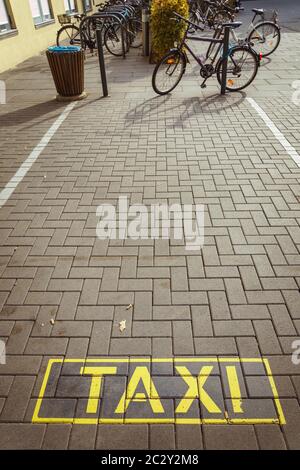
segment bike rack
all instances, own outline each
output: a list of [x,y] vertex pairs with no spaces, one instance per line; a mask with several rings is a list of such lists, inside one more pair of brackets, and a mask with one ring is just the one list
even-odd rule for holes
[[230,28],[231,27],[227,26],[224,29],[224,38],[222,39],[218,39],[206,37],[199,37],[189,36],[187,35],[186,39],[194,40],[203,42],[207,42],[219,44],[223,44],[223,53],[222,58],[224,62],[223,63],[222,74],[221,93],[223,96],[226,92],[227,72],[228,63],[229,47],[229,42]]

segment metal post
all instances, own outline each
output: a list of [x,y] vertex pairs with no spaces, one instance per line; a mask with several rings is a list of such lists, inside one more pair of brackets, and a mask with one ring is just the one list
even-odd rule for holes
[[221,94],[224,95],[226,91],[227,75],[228,58],[229,46],[229,37],[230,29],[229,27],[225,27],[223,45],[223,50],[222,71],[222,79],[221,90]]
[[149,56],[150,52],[150,38],[149,17],[149,9],[147,8],[143,8],[142,11],[142,30],[143,50],[143,56]]
[[98,25],[96,31],[97,40],[98,48],[98,54],[99,62],[101,77],[103,94],[103,98],[108,96],[108,89],[107,84],[106,73],[103,48],[102,39],[102,37],[101,26]]

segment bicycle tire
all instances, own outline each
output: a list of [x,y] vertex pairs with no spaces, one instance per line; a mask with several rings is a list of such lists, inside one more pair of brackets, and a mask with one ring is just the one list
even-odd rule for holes
[[142,36],[142,22],[138,20],[134,19],[135,20],[131,20],[131,30],[130,32],[134,34],[134,36],[130,44],[130,47],[134,48],[138,48],[142,47],[142,41],[143,43]]
[[[72,24],[64,26],[57,32],[57,41],[56,39],[57,46],[61,46],[63,42],[69,39],[69,44],[72,45],[76,44],[81,46],[80,34],[80,30],[79,29],[76,25],[70,25]],[[71,32],[70,34],[67,32],[72,30],[77,33],[74,36]],[[62,33],[67,33],[68,38],[64,37],[64,38],[61,37],[65,34]],[[77,39],[75,44],[74,42],[74,38],[78,36],[78,41]]]
[[[186,57],[184,53],[178,50],[170,50],[156,65],[152,77],[152,85],[153,89],[156,93],[160,95],[164,95],[169,93],[174,90],[179,83],[182,77],[185,72],[186,66]],[[164,90],[160,89],[157,83],[157,77],[159,70],[168,59],[170,60],[170,63],[167,63],[169,69],[173,65],[172,60],[176,60],[176,56],[181,63],[182,61],[182,66],[177,79],[173,85],[169,88]]]
[[[257,54],[253,51],[247,46],[238,46],[232,48],[229,53],[228,60],[228,70],[226,86],[226,90],[233,92],[240,91],[244,89],[250,85],[256,77],[259,66],[259,63],[257,59]],[[253,70],[251,75],[247,82],[243,85],[234,87],[235,81],[239,78],[238,73],[242,71],[242,68],[239,69],[239,67],[234,59],[234,55],[240,53],[238,52],[242,52],[252,58]],[[222,66],[224,61],[221,57],[218,62],[216,68],[216,73],[219,84],[222,85]]]
[[[257,24],[250,33],[248,37],[248,41],[251,45],[251,46],[257,53],[261,53],[262,58],[263,57],[267,57],[274,53],[277,48],[278,48],[281,38],[280,28],[274,23],[269,21],[265,21]],[[253,45],[253,35],[257,33],[257,29],[263,26],[268,26],[272,28],[276,31],[276,36],[272,36],[277,38],[277,42],[276,42],[274,47],[269,52],[264,54],[261,50],[256,50],[256,47],[255,42]]]
[[[121,27],[119,24],[111,23],[106,29],[104,35],[104,44],[108,52],[113,55],[117,57],[123,56],[122,41],[121,31]],[[125,52],[128,52],[128,44],[126,36],[126,32],[124,31]]]

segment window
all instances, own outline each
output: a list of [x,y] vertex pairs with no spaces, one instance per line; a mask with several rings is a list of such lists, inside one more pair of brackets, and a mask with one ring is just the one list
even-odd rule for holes
[[9,17],[6,3],[4,0],[0,0],[0,34],[8,31],[12,30],[12,26],[11,21]]
[[83,0],[83,10],[86,12],[92,10],[92,0]]
[[35,26],[36,25],[49,21],[53,18],[49,3],[49,0],[30,0],[30,5],[34,22]]
[[75,0],[64,0],[64,2],[66,13],[73,13],[78,11],[77,9],[77,5]]

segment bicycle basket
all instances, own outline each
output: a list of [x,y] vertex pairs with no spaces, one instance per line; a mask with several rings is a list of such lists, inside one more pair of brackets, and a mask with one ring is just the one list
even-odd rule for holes
[[276,23],[278,19],[278,12],[275,10],[264,10],[263,16],[260,18],[264,21],[270,21]]
[[72,20],[71,21],[71,16],[67,14],[59,14],[61,15],[57,15],[58,20],[61,25],[68,24],[70,24]]

